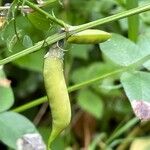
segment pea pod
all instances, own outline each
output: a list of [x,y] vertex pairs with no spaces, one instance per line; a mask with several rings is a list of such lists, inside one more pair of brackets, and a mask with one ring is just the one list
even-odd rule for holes
[[93,29],[89,29],[82,31],[78,33],[71,35],[67,40],[67,42],[77,44],[96,44],[104,42],[111,38],[111,34],[107,32],[101,30]]
[[55,138],[69,125],[71,118],[71,111],[69,98],[65,81],[63,71],[63,52],[55,43],[50,49],[48,53],[46,54],[44,62],[44,78],[45,86],[47,94],[52,115],[52,130],[49,138],[48,147],[49,147]]

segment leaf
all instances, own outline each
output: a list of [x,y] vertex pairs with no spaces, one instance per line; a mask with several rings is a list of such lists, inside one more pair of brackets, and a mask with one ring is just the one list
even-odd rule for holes
[[150,54],[150,35],[148,34],[143,34],[139,36],[138,41],[137,43],[140,49],[140,53],[141,51],[142,56],[146,56],[146,55]]
[[124,88],[125,92],[128,97],[134,112],[136,116],[140,119],[144,121],[150,120],[150,86],[150,73],[144,72],[134,72],[132,73],[123,73],[121,77],[121,82]]
[[88,58],[88,54],[91,47],[90,45],[85,45],[77,44],[73,44],[70,49],[71,51],[71,55],[75,57],[83,59],[87,59]]
[[112,34],[112,38],[109,40],[105,42],[100,44],[100,47],[103,53],[108,57],[114,62],[119,65],[123,66],[127,66],[134,63],[138,60],[142,58],[143,57],[141,53],[141,51],[138,46],[131,41],[124,37],[120,35],[116,34]]
[[93,63],[86,67],[82,67],[77,69],[72,73],[71,78],[73,81],[74,82],[78,83],[81,82],[91,79],[95,78],[110,72],[114,70],[115,69],[112,65],[108,64],[101,63],[99,62],[95,62],[97,63]]
[[6,26],[2,32],[1,36],[2,36],[3,41],[6,42],[7,47],[9,51],[12,51],[13,49],[16,45],[16,44],[20,42],[19,39],[24,35],[24,31],[20,28],[17,27],[19,26],[15,27],[14,26],[14,20],[11,20]]
[[21,115],[14,112],[5,112],[0,114],[0,140],[7,145],[12,148],[16,149],[16,141],[19,139],[17,138],[21,138],[24,134],[29,133],[38,133],[35,127],[28,119]]
[[38,51],[34,53],[27,55],[21,58],[14,61],[12,62],[15,64],[23,68],[30,70],[41,72],[43,67],[43,64],[44,52],[45,51],[41,50],[39,51]]
[[89,90],[87,89],[83,89],[85,90],[81,90],[78,95],[77,100],[78,100],[78,104],[81,108],[90,113],[95,117],[99,119],[102,117],[103,113],[103,103],[100,97],[95,94]]
[[[146,33],[147,34],[141,35],[139,36],[138,43],[137,43],[139,46],[141,50],[142,55],[145,56],[150,54],[150,35]],[[149,60],[147,61],[142,65],[149,70],[150,68],[150,61]]]
[[0,68],[0,112],[7,110],[13,105],[14,101],[14,95],[12,90],[10,86],[10,81],[6,78],[2,68]]
[[[30,13],[30,9],[28,13],[27,12],[27,17],[29,21],[33,24],[35,28],[41,31],[47,31],[52,26],[52,22],[49,18],[42,14],[37,11],[31,10],[31,11]],[[43,2],[41,9],[42,7],[42,10],[48,13],[49,13],[49,11],[54,9],[54,8],[58,7],[59,3],[60,4],[58,0],[45,0],[44,3]]]
[[150,70],[150,60],[146,61],[143,65],[146,69]]
[[48,30],[50,27],[52,22],[47,18],[43,15],[42,16],[39,12],[35,11],[30,13],[27,15],[27,16],[30,21],[37,29],[42,30]]
[[121,78],[121,82],[125,91],[125,92],[128,97],[130,101],[135,100],[139,100],[148,101],[150,102],[150,73],[139,71],[137,72],[129,73],[127,72],[122,74]]
[[22,32],[21,34],[22,31],[21,30],[17,32],[17,34],[12,35],[14,36],[9,36],[7,39],[7,47],[9,51],[13,51],[12,50],[15,46],[17,43],[18,41],[19,43],[19,39],[22,35],[21,36]]
[[25,35],[23,39],[23,45],[25,48],[29,48],[29,47],[33,46],[33,43],[31,39],[28,35]]

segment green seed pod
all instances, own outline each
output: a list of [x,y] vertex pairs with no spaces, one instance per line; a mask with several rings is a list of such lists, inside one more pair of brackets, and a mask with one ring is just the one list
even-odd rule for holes
[[89,30],[85,30],[75,34],[71,35],[67,40],[67,42],[77,44],[96,44],[104,42],[111,38],[111,34],[107,32],[101,30],[93,29],[87,29]]
[[45,86],[47,93],[48,98],[49,100],[49,104],[51,109],[52,117],[52,129],[49,140],[48,145],[49,146],[50,146],[52,141],[69,125],[71,118],[71,111],[69,98],[67,89],[64,77],[63,70],[63,52],[55,43],[50,49],[48,53],[46,54],[44,62],[44,78]]

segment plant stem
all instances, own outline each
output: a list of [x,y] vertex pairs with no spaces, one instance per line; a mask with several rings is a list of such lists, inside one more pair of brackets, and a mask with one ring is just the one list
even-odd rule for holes
[[[106,78],[117,74],[120,73],[130,70],[135,70],[137,68],[146,61],[150,58],[150,55],[148,55],[134,63],[126,67],[124,67],[120,69],[115,70],[111,72],[100,76],[87,81],[85,81],[81,83],[77,84],[73,86],[68,87],[68,91],[69,93],[80,89],[86,86],[88,86],[96,82]],[[43,103],[47,101],[47,100],[46,96],[43,97],[38,99],[23,105],[24,106],[19,106],[19,107],[12,110],[13,111],[17,112],[21,112],[27,109],[34,107]]]
[[[4,59],[0,60],[0,65],[3,65],[17,59],[26,55],[33,52],[37,51],[37,50],[52,44],[64,38],[66,34],[64,33],[60,33],[62,34],[55,34],[49,37],[45,40],[40,41],[33,46],[17,53],[8,57]],[[46,44],[43,44],[44,43]]]
[[124,139],[124,141],[122,141],[118,147],[117,146],[116,150],[123,150],[127,149],[127,148],[131,142],[130,139],[136,140],[135,139],[135,137],[143,135],[143,133],[145,133],[149,132],[150,128],[149,126],[149,122],[141,122],[140,125],[135,126],[132,130],[132,132],[131,130],[128,134]]
[[122,134],[128,130],[140,121],[139,120],[138,118],[134,118],[132,119],[131,120],[127,122],[128,123],[122,126],[124,127],[122,127],[112,135],[110,137],[106,142],[106,145],[110,144],[114,139],[118,137]]
[[99,144],[101,140],[102,142],[102,138],[103,140],[106,136],[106,133],[102,133],[96,136],[88,147],[88,150],[95,150],[97,145],[98,145],[98,142]]
[[[136,42],[138,38],[139,24],[139,16],[137,15],[132,16],[128,17],[128,35],[129,39],[130,39],[134,42]],[[129,0],[126,0],[126,5],[127,9],[131,9],[137,7],[138,7],[138,0],[131,0],[133,1]]]
[[[69,93],[82,88],[86,86],[90,85],[107,77],[109,77],[118,73],[120,73],[124,71],[125,69],[125,68],[123,69],[118,69],[112,72],[101,76],[87,81],[83,82],[79,84],[77,84],[73,86],[68,87],[68,91]],[[45,96],[43,97],[42,97],[38,99],[35,100],[23,105],[16,108],[11,111],[20,112],[21,112],[36,106],[41,104],[47,101],[47,97]]]
[[25,104],[14,109],[12,109],[12,111],[17,112],[21,112],[31,108],[39,105],[45,102],[47,102],[47,96],[42,97],[40,98]]
[[71,92],[79,89],[92,84],[105,78],[115,75],[124,71],[125,71],[125,68],[121,69],[118,69],[112,72],[108,73],[96,78],[83,82],[79,84],[77,84],[68,88],[68,92]]
[[[34,10],[38,11],[39,13],[45,16],[47,16],[45,17],[51,20],[51,21],[63,27],[67,27],[67,24],[63,21],[51,15],[45,11],[40,8],[36,5],[27,0],[25,0],[24,3]],[[23,0],[18,0],[21,2],[23,2]]]
[[[105,18],[90,22],[86,24],[81,25],[74,27],[72,27],[71,34],[79,32],[84,30],[90,28],[107,23],[130,16],[131,15],[137,14],[142,12],[150,10],[150,4],[145,6],[139,7],[122,12],[115,15],[110,16]],[[18,53],[1,60],[0,61],[0,65],[3,65],[19,58],[33,52],[38,50],[41,49],[42,46],[45,47],[48,45],[45,45],[43,46],[44,41],[49,45],[54,43],[60,40],[65,38],[66,37],[66,33],[61,33],[59,34],[55,34],[47,38],[46,40],[43,40],[37,43],[33,46],[22,51]]]
[[144,12],[150,10],[150,4],[147,5],[135,8],[128,10],[122,12],[111,16],[96,20],[97,21],[93,21],[82,25],[77,26],[74,31],[75,33],[83,30],[97,26],[103,24],[117,20],[130,16]]

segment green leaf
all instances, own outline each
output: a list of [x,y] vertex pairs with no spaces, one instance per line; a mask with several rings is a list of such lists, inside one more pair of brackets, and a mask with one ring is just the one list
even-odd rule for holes
[[127,72],[122,74],[121,78],[121,82],[125,91],[125,92],[128,97],[130,101],[136,100],[137,101],[150,101],[150,73],[144,72],[138,71],[140,72],[135,72],[131,73]]
[[112,71],[116,68],[115,67],[109,64],[99,63],[101,62],[95,62],[97,63],[93,63],[86,67],[82,67],[77,69],[74,71],[73,72],[71,76],[72,81],[77,83],[82,82],[93,78],[100,77],[98,76],[103,75]]
[[27,16],[30,21],[37,29],[42,30],[48,30],[50,27],[52,22],[47,18],[39,13],[40,12],[35,11],[30,13],[27,15]]
[[88,54],[91,47],[91,45],[85,45],[81,44],[83,45],[77,44],[73,44],[70,49],[71,50],[71,54],[74,58],[75,57],[83,59],[87,59],[88,58]]
[[85,90],[81,90],[78,95],[77,100],[78,100],[78,104],[81,108],[90,113],[94,116],[99,119],[103,116],[103,103],[100,97],[89,90],[87,89],[83,89]]
[[16,149],[16,140],[17,142],[18,138],[21,138],[24,134],[31,133],[37,133],[37,131],[35,127],[28,119],[21,115],[13,112],[5,112],[0,114],[0,140],[7,145],[12,148]]
[[112,38],[109,40],[105,42],[100,44],[100,47],[103,53],[108,57],[114,62],[119,65],[123,66],[127,66],[134,63],[139,59],[143,57],[141,51],[137,45],[131,41],[124,37],[120,35],[116,34],[112,34]]
[[146,61],[143,65],[146,69],[150,70],[150,60]]
[[23,68],[35,71],[41,72],[43,67],[43,64],[44,52],[45,51],[41,50],[39,51],[38,51],[34,53],[27,55],[21,58],[14,61],[12,62],[15,64]]
[[[137,43],[139,46],[141,50],[142,55],[145,56],[150,54],[150,35],[146,33],[147,34],[141,35],[139,36],[138,43]],[[149,70],[150,68],[150,61],[149,60],[142,65]]]
[[137,44],[139,46],[141,55],[144,56],[148,55],[149,53],[150,55],[150,35],[148,34],[142,34],[141,36],[140,34]]
[[23,46],[25,46],[25,48],[28,48],[33,46],[33,43],[31,39],[28,35],[25,35],[23,39]]
[[6,78],[2,68],[0,68],[0,112],[7,110],[13,105],[14,101],[14,95],[12,90],[10,86],[10,81]]
[[9,36],[7,39],[7,47],[9,51],[13,51],[12,50],[15,46],[17,43],[18,42],[20,41],[18,41],[19,39],[22,35],[21,36],[22,32],[21,34],[22,31],[21,30],[17,32],[17,34],[12,35],[14,36]]

